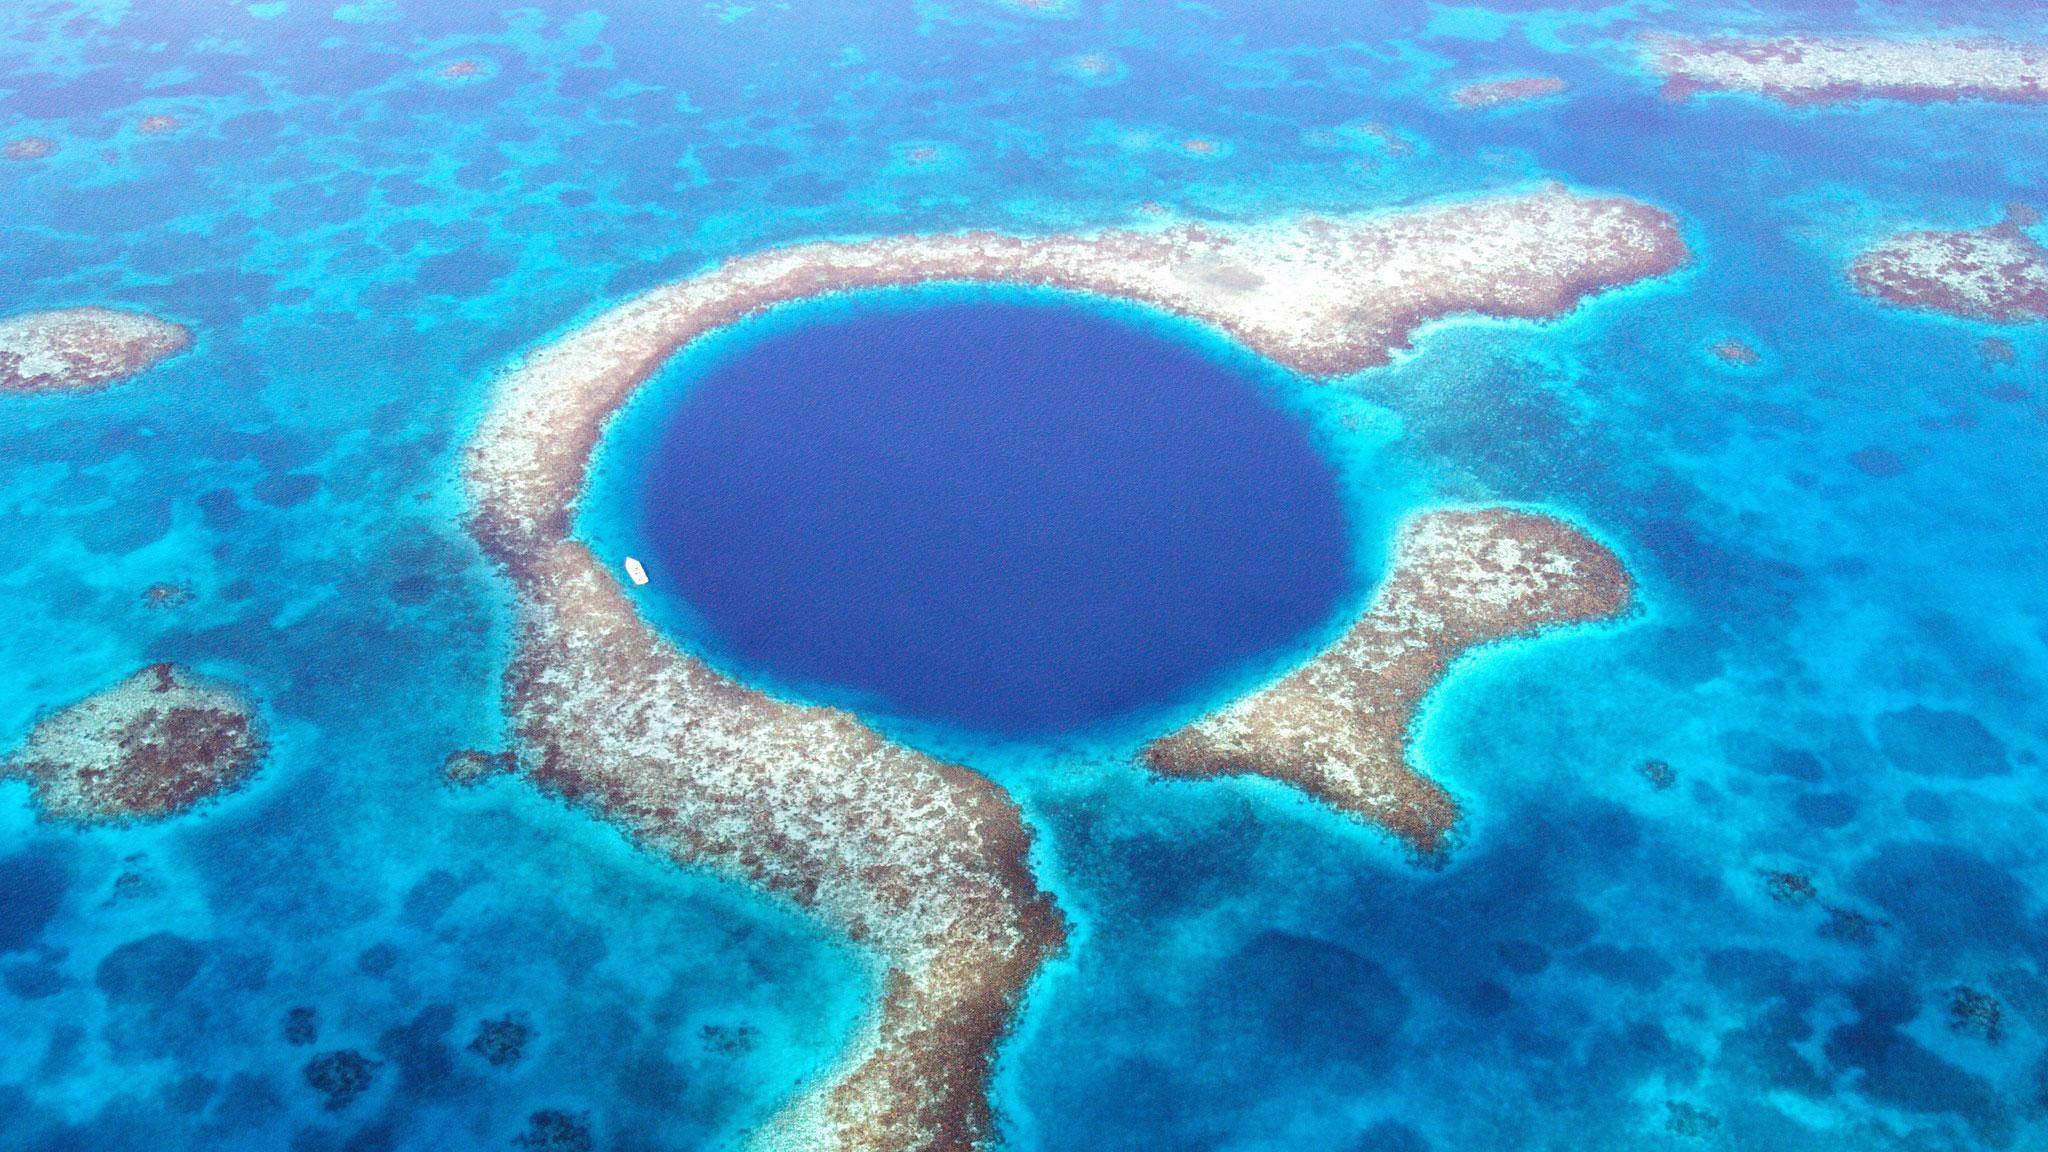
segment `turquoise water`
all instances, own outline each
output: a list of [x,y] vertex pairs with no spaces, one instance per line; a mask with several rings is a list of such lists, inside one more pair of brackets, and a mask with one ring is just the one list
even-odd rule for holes
[[[1612,541],[1643,581],[1639,619],[1480,655],[1424,711],[1418,758],[1468,804],[1465,838],[1443,872],[1417,871],[1384,841],[1270,784],[1152,784],[1128,765],[1136,735],[993,746],[952,733],[907,733],[1001,778],[1041,832],[1042,869],[1078,928],[1072,952],[1037,986],[996,1084],[1006,1137],[1018,1149],[2025,1148],[2042,1142],[2048,1001],[2040,767],[2048,657],[2043,334],[1885,311],[1849,294],[1840,271],[1858,246],[1901,226],[1976,227],[2048,185],[2048,127],[2032,110],[1972,104],[1789,111],[1735,96],[1662,104],[1629,47],[1640,31],[1970,28],[2039,35],[2031,6],[1794,5],[1073,4],[1044,15],[986,2],[854,5],[203,4],[16,4],[0,12],[0,132],[57,141],[48,160],[0,164],[4,310],[99,302],[151,309],[196,330],[195,350],[130,384],[90,396],[6,398],[0,440],[0,743],[12,746],[38,714],[164,658],[252,685],[277,742],[256,786],[203,815],[147,829],[82,833],[36,826],[20,785],[0,786],[0,1147],[511,1148],[541,1109],[579,1116],[606,1149],[728,1147],[833,1053],[862,1007],[859,958],[749,893],[665,866],[511,781],[454,794],[436,781],[448,750],[497,746],[506,593],[460,530],[459,454],[500,364],[634,291],[773,242],[976,226],[1022,230],[1122,224],[1148,199],[1196,219],[1365,208],[1550,179],[1644,198],[1677,214],[1700,260],[1674,278],[1605,296],[1559,324],[1444,323],[1393,366],[1291,397],[1354,499],[1524,503],[1564,511]],[[1527,71],[1565,76],[1573,90],[1542,107],[1463,115],[1440,98],[1456,82]],[[303,1068],[340,1049],[375,1061],[366,1091],[331,1111]],[[501,1069],[467,1049],[479,1023],[511,1014],[533,1030],[523,1060]],[[1998,998],[2001,1039],[1949,1026],[1958,985]],[[1799,907],[1773,901],[1759,871],[1806,872],[1821,896]],[[1758,367],[1726,368],[1705,350],[1726,335],[1762,349]],[[151,611],[140,593],[162,579],[192,584],[192,605]],[[1826,934],[1825,904],[1869,918],[1868,943]],[[316,1009],[312,1044],[285,1035],[292,1008]],[[1988,365],[1977,343],[2012,338],[2018,364]],[[1678,775],[1658,791],[1636,769],[1654,756]],[[179,132],[140,133],[147,114],[177,115]],[[1877,447],[1904,468],[1863,470]]]

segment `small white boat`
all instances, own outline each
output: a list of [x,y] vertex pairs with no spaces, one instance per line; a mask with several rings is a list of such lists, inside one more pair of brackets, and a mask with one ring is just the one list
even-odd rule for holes
[[648,581],[648,577],[642,563],[636,558],[628,555],[624,560],[624,567],[633,584],[638,585],[645,585]]

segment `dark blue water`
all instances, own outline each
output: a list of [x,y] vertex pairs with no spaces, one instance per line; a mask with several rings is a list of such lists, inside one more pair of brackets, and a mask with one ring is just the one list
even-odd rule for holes
[[643,538],[650,542],[656,584],[687,601],[728,657],[789,682],[906,716],[1008,737],[1080,731],[1178,700],[1325,627],[1355,578],[1350,535],[1334,469],[1318,453],[1305,426],[1272,399],[1275,374],[1124,317],[1073,304],[993,299],[845,309],[777,330],[718,362],[673,409],[645,467]]

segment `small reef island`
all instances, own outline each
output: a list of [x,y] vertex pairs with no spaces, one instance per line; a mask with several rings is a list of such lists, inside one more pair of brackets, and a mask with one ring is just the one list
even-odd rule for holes
[[1197,778],[1251,773],[1277,779],[1393,833],[1425,860],[1440,860],[1459,811],[1451,796],[1407,764],[1407,740],[1415,710],[1460,654],[1477,646],[1535,634],[1550,627],[1615,617],[1630,604],[1633,580],[1610,550],[1572,526],[1547,516],[1498,508],[1427,513],[1410,521],[1400,533],[1388,575],[1365,613],[1338,642],[1281,681],[1146,747],[1145,762],[1160,775]]
[[1894,235],[1865,250],[1848,266],[1851,283],[1863,294],[1896,306],[1997,323],[2018,323],[2048,319],[2048,251],[2024,231],[2039,220],[2035,212],[2024,205],[2011,205],[2003,221],[1987,228],[1952,231],[1911,231]]
[[2020,103],[2048,102],[2048,47],[1991,39],[1922,38],[1918,39],[1801,36],[1770,38],[1693,39],[1668,36],[1647,36],[1641,45],[1648,65],[1665,78],[1664,96],[1679,101],[1699,92],[1747,92],[1790,105],[1827,105],[1867,99],[1889,99],[1920,103],[1975,99]]
[[48,820],[81,826],[116,825],[152,821],[182,814],[245,785],[260,767],[268,748],[252,704],[233,686],[201,678],[177,665],[161,663],[144,668],[120,682],[48,715],[33,728],[20,749],[0,763],[0,778],[21,777],[30,782],[37,811]]
[[33,312],[0,318],[0,393],[87,391],[128,378],[191,346],[191,334],[185,327],[142,313],[99,307],[84,307]]
[[[450,762],[468,780],[506,768],[629,833],[645,847],[777,893],[863,947],[878,971],[873,1011],[838,1063],[757,1134],[762,1148],[962,1152],[987,1145],[994,1130],[988,1091],[996,1050],[1034,973],[1065,946],[1066,921],[1031,871],[1031,835],[1015,802],[994,780],[886,740],[848,712],[784,702],[732,680],[677,647],[638,613],[616,574],[572,534],[572,516],[605,425],[640,384],[695,338],[776,305],[835,292],[949,281],[1014,282],[1136,301],[1209,324],[1280,364],[1315,377],[1341,376],[1385,363],[1424,323],[1461,313],[1539,319],[1562,315],[1589,294],[1669,272],[1690,257],[1673,218],[1648,204],[1550,187],[1532,192],[1343,218],[1296,218],[1258,226],[1185,224],[1036,237],[975,233],[800,245],[746,256],[622,303],[516,362],[502,377],[466,461],[473,535],[513,583],[517,639],[503,699],[515,747],[509,762],[469,753]],[[1293,781],[1431,851],[1455,814],[1442,793],[1403,767],[1399,747],[1411,710],[1462,648],[1621,610],[1631,585],[1610,553],[1568,525],[1531,513],[1495,510],[1428,514],[1405,529],[1395,570],[1365,618],[1327,655],[1253,700],[1158,744],[1151,760],[1163,772],[1261,771]],[[1324,728],[1283,737],[1271,724],[1298,710]],[[1348,778],[1330,765],[1343,754],[1358,758]]]

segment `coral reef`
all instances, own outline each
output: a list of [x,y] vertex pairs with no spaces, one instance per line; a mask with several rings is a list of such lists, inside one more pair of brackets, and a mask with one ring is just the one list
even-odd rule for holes
[[1702,1108],[1688,1102],[1676,1100],[1667,1100],[1666,1130],[1674,1136],[1707,1139],[1720,1125],[1719,1119]]
[[[648,848],[784,896],[868,950],[880,980],[874,1009],[836,1068],[766,1126],[764,1144],[843,1149],[965,1149],[984,1145],[994,1132],[987,1090],[995,1050],[1033,973],[1065,944],[1065,922],[1029,870],[1030,835],[1013,800],[983,776],[886,742],[846,712],[784,703],[730,681],[666,641],[641,618],[606,564],[570,536],[570,515],[604,424],[640,383],[690,340],[777,304],[833,292],[951,280],[1018,282],[1133,299],[1212,324],[1293,369],[1328,376],[1385,363],[1421,323],[1462,312],[1537,319],[1559,315],[1590,293],[1672,270],[1690,255],[1667,213],[1626,199],[1583,196],[1555,186],[1529,193],[1342,219],[1301,218],[1258,227],[1189,225],[1034,238],[979,233],[813,244],[758,253],[632,299],[524,358],[503,376],[467,460],[472,533],[515,586],[518,622],[505,695],[519,769],[538,786],[623,827]],[[1512,573],[1485,573],[1494,556],[1467,556],[1472,572],[1423,575],[1423,596],[1494,595],[1526,576],[1532,600],[1463,610],[1430,599],[1436,630],[1536,627],[1543,611],[1568,612],[1565,568],[1607,553],[1541,517],[1496,513],[1429,520],[1429,525],[1484,524],[1458,541],[1529,561]],[[495,761],[451,760],[451,779],[474,778]],[[1615,567],[1606,593],[1626,600],[1627,581]]]
[[302,1070],[304,1081],[322,1096],[322,1107],[328,1111],[342,1111],[371,1086],[379,1063],[352,1049],[343,1049],[320,1054],[307,1063]]
[[39,810],[46,819],[85,825],[117,824],[158,819],[186,812],[206,801],[243,786],[259,767],[268,747],[251,704],[232,687],[201,679],[177,665],[156,663],[115,685],[44,717],[33,729],[20,749],[0,766],[0,775],[28,778]]
[[134,375],[189,347],[191,339],[188,329],[146,314],[94,306],[24,313],[0,319],[0,392],[76,391],[97,388]]
[[16,161],[26,161],[40,159],[50,156],[57,150],[56,142],[46,137],[30,136],[11,141],[4,149],[6,159]]
[[183,607],[191,603],[196,597],[195,591],[189,584],[170,582],[158,582],[147,586],[142,595],[142,601],[147,608],[166,609]]
[[1450,101],[1459,108],[1474,110],[1487,110],[1534,101],[1563,92],[1569,87],[1568,82],[1556,76],[1527,76],[1476,82],[1455,88],[1449,94]]
[[445,782],[457,787],[473,787],[493,777],[511,773],[517,769],[516,757],[510,752],[489,753],[473,749],[462,749],[450,754],[445,758],[442,771]]
[[1637,772],[1654,790],[1665,791],[1674,786],[1677,780],[1676,770],[1666,761],[1659,759],[1648,759],[1638,765]]
[[2048,102],[2048,47],[1990,39],[1833,38],[1798,34],[1774,39],[1694,39],[1666,36],[1646,36],[1642,46],[1648,65],[1665,78],[1664,95],[1679,100],[1701,91],[1735,91],[1759,94],[1790,105],[1828,104],[1870,98],[1886,98],[1920,103],[1973,99],[2019,102]]
[[316,1042],[318,1035],[318,1021],[316,1009],[309,1006],[298,1006],[289,1009],[282,1026],[282,1034],[287,1043],[294,1046],[306,1046]]
[[1800,906],[1818,898],[1818,890],[1809,877],[1801,873],[1786,871],[1766,871],[1761,874],[1767,891],[1774,901],[1789,906]]
[[543,1109],[530,1114],[527,1129],[513,1140],[513,1147],[531,1152],[592,1152],[596,1145],[587,1114],[573,1114],[559,1109]]
[[707,1024],[700,1029],[700,1038],[706,1051],[728,1056],[742,1055],[752,1050],[759,1040],[759,1030],[751,1025],[736,1025]]
[[1974,230],[1905,232],[1887,238],[1857,256],[1849,266],[1849,279],[1858,291],[1896,306],[1937,312],[1963,318],[2005,323],[2048,320],[2048,251],[2024,231],[2032,215],[2023,209],[2009,209],[2006,218],[1996,225]]
[[2008,366],[2016,363],[2018,359],[2018,350],[2012,342],[2002,337],[1992,336],[1982,340],[1979,345],[1979,352],[1985,364],[1993,367]]
[[1824,907],[1828,917],[1816,931],[1822,938],[1853,945],[1869,945],[1875,941],[1878,923],[1866,915],[1843,907],[1829,905]]
[[1709,346],[1709,352],[1721,362],[1732,366],[1743,367],[1753,366],[1761,362],[1761,354],[1752,346],[1746,342],[1735,338],[1725,338],[1716,341]]
[[1616,556],[1598,542],[1559,519],[1508,509],[1433,512],[1413,519],[1402,528],[1386,580],[1360,619],[1333,646],[1274,684],[1146,747],[1144,762],[1159,775],[1198,778],[1253,773],[1283,781],[1398,836],[1424,859],[1440,858],[1460,811],[1448,793],[1408,765],[1408,737],[1416,709],[1461,654],[1477,646],[1533,635],[1552,627],[1616,617],[1631,604],[1633,581]]
[[2004,1016],[2002,1006],[1998,1000],[1989,994],[1967,986],[1958,986],[1952,992],[1948,1007],[1948,1017],[1951,1028],[1956,1031],[1973,1033],[1990,1043],[1997,1043],[2004,1037]]
[[515,1065],[524,1057],[526,1046],[531,1038],[532,1029],[526,1024],[512,1015],[479,1022],[468,1049],[494,1067],[503,1068]]

